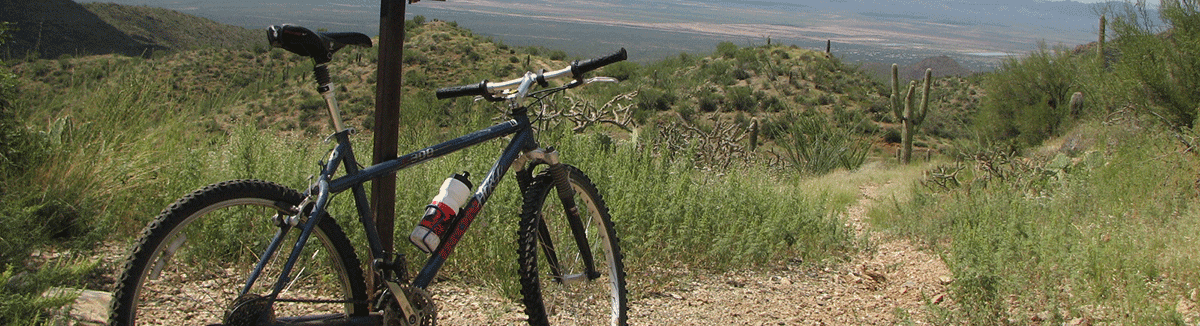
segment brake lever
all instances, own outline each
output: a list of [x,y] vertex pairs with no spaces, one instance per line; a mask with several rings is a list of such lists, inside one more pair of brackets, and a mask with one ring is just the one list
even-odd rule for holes
[[[619,83],[621,80],[611,77],[590,77],[592,78],[578,79],[572,81],[566,85],[562,86],[563,89],[571,89],[576,87],[594,83]],[[494,96],[490,98],[482,96],[476,96],[474,99],[475,103],[483,100],[494,102],[501,101],[507,99],[511,99],[516,93],[516,89],[508,89],[503,91],[499,96]]]
[[592,77],[584,80],[584,84],[589,84],[597,82],[618,83],[619,81],[618,79],[611,77]]

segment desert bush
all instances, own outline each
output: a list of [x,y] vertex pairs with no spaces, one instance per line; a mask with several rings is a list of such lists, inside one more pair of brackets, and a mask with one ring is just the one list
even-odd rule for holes
[[1166,24],[1162,29],[1139,22],[1145,21],[1145,14],[1135,11],[1118,17],[1113,25],[1118,37],[1116,42],[1122,57],[1115,67],[1120,73],[1137,84],[1131,92],[1144,95],[1174,126],[1191,128],[1196,121],[1200,100],[1200,74],[1200,12],[1195,1],[1162,1],[1161,18]]
[[984,87],[990,92],[982,101],[977,127],[985,134],[998,139],[1016,139],[1026,145],[1034,145],[1062,131],[1062,127],[1070,122],[1068,103],[1072,90],[1079,86],[1076,78],[1078,70],[1077,61],[1065,47],[1048,48],[1044,43],[1039,45],[1039,49],[1020,59],[1010,58],[1004,60],[1000,68],[984,80]]
[[777,143],[786,153],[785,158],[799,173],[807,175],[820,175],[839,169],[855,170],[865,163],[870,147],[869,142],[856,138],[852,131],[836,127],[836,123],[824,117],[815,115],[791,116],[792,124],[784,125],[786,129],[778,134]]
[[639,93],[636,106],[639,111],[648,111],[652,112],[657,111],[666,111],[671,109],[677,99],[677,98],[671,91],[654,88],[650,88],[640,91]]
[[627,61],[624,61],[616,63],[604,67],[603,75],[615,78],[621,81],[630,81],[640,76],[641,66],[635,62]]
[[719,94],[713,92],[705,91],[701,91],[696,94],[697,101],[700,111],[705,112],[716,112],[719,108],[719,104],[722,100]]
[[739,47],[735,44],[731,42],[727,41],[719,42],[716,47],[715,54],[726,59],[732,59],[737,56],[739,51]]
[[727,102],[731,109],[736,111],[753,112],[757,109],[758,101],[755,97],[752,89],[748,87],[736,86],[734,87],[726,88],[726,94]]

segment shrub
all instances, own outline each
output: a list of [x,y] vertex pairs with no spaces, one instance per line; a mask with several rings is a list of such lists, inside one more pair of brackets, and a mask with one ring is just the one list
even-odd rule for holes
[[692,121],[694,117],[695,111],[692,107],[688,106],[683,106],[676,110],[682,119],[686,121]]
[[747,79],[751,77],[751,74],[747,71],[743,69],[739,68],[733,71],[733,77],[739,80],[743,80]]
[[983,134],[1000,140],[1017,139],[1027,145],[1034,145],[1058,133],[1063,125],[1070,121],[1068,103],[1072,88],[1078,87],[1074,76],[1078,70],[1077,60],[1071,56],[1070,51],[1062,47],[1048,49],[1043,42],[1039,48],[1024,59],[1005,59],[999,70],[987,76],[984,82],[984,87],[989,90],[989,95],[983,99],[980,112],[979,127]]
[[888,143],[894,144],[898,144],[902,142],[902,137],[901,133],[898,129],[894,128],[887,128],[883,136],[883,140]]
[[752,90],[748,87],[731,87],[726,90],[729,104],[733,110],[751,112],[756,109],[758,102],[755,98]]
[[697,93],[699,109],[704,112],[716,112],[719,108],[719,104],[721,100],[719,95],[715,93],[707,91],[701,91]]
[[[11,99],[16,98],[16,86],[17,80],[16,76],[9,72],[3,62],[0,60],[0,178],[6,179],[10,172],[15,173],[29,168],[38,162],[42,156],[42,146],[38,140],[12,112]],[[8,25],[4,22],[0,27],[0,46],[4,43],[4,32]]]
[[403,56],[402,62],[406,65],[420,65],[426,63],[428,60],[427,56],[423,52],[419,51],[410,49],[404,49],[402,54]]
[[786,126],[786,131],[781,138],[777,138],[777,142],[786,152],[785,158],[800,174],[812,174],[819,175],[828,173],[840,168],[851,170],[859,168],[865,163],[870,147],[870,143],[854,137],[851,131],[835,127],[833,123],[825,118],[815,115],[792,117],[792,123]]
[[723,41],[718,44],[716,48],[716,55],[728,59],[732,59],[736,57],[739,51],[739,47],[735,44],[731,42],[727,41]]
[[641,66],[635,62],[625,61],[620,62],[609,65],[604,68],[603,74],[617,79],[621,81],[628,81],[640,76]]
[[671,109],[677,98],[673,93],[655,88],[641,90],[637,98],[637,108],[641,111],[666,111]]
[[1144,93],[1150,102],[1160,107],[1159,111],[1177,127],[1193,127],[1197,117],[1197,105],[1200,101],[1200,74],[1200,13],[1195,2],[1164,1],[1161,16],[1168,27],[1162,31],[1138,23],[1142,17],[1135,14],[1119,17],[1114,24],[1122,59],[1116,68],[1136,83],[1135,92]]

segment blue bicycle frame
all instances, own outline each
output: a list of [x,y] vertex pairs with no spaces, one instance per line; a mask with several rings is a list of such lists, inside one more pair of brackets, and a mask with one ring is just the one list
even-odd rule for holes
[[[371,166],[360,169],[349,140],[350,130],[344,130],[331,136],[337,142],[315,183],[309,190],[310,200],[314,197],[307,221],[275,285],[272,297],[280,293],[290,279],[291,271],[311,233],[321,218],[327,217],[326,208],[333,194],[349,190],[353,192],[359,219],[365,228],[372,259],[378,259],[386,256],[376,228],[363,183],[378,177],[494,139],[515,134],[467,204],[448,237],[436,249],[412,282],[411,286],[424,289],[430,284],[495,188],[504,175],[519,157],[538,148],[533,136],[533,131],[524,109],[516,109],[513,113],[514,118],[484,129]],[[245,287],[249,289],[265,266],[266,257],[270,257],[279,246],[285,232],[280,232],[268,247],[263,260],[255,268]],[[345,166],[345,175],[333,178],[339,166]]]

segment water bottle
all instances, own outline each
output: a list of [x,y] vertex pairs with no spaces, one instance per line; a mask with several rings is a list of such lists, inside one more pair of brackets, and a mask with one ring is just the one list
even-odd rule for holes
[[470,196],[472,185],[468,178],[470,173],[464,172],[460,174],[455,174],[446,179],[442,184],[437,194],[426,208],[423,218],[410,235],[410,241],[419,249],[428,253],[434,251],[438,246],[443,238],[449,233],[451,225],[458,212],[466,203]]

